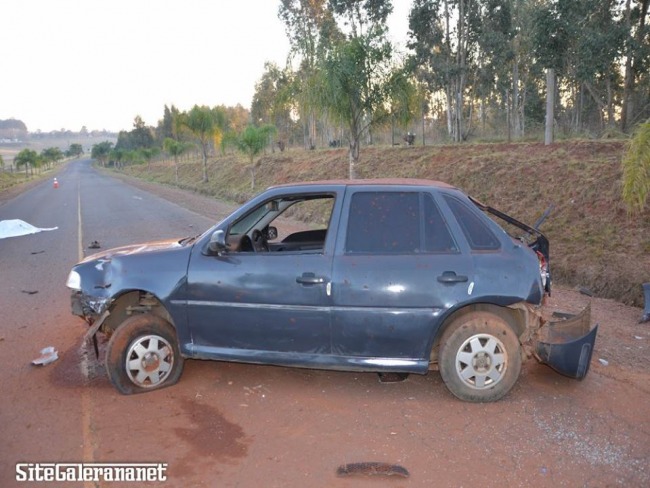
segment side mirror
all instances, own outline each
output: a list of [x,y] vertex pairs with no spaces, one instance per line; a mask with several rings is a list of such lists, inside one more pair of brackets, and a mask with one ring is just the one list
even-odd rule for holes
[[222,230],[216,230],[211,236],[209,244],[209,248],[210,252],[219,255],[226,251],[227,247],[226,243],[225,232]]

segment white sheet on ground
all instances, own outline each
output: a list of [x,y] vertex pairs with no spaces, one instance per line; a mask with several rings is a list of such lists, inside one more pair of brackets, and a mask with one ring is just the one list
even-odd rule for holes
[[4,220],[0,221],[0,239],[4,238],[21,236],[26,235],[33,234],[44,231],[49,231],[58,229],[58,227],[48,228],[38,228],[22,220],[16,219]]

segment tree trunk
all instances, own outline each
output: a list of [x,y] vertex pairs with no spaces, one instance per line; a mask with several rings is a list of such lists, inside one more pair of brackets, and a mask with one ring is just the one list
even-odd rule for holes
[[453,121],[453,116],[452,118],[453,110],[453,99],[451,91],[451,87],[448,87],[446,91],[447,103],[447,122],[448,134],[451,139],[454,140]]
[[359,160],[359,147],[360,143],[359,140],[359,136],[353,137],[350,143],[349,156],[349,179],[356,179],[357,176],[356,171],[356,164]]
[[546,110],[545,133],[545,145],[549,145],[552,144],[554,139],[553,134],[554,111],[555,101],[555,73],[554,69],[548,68],[546,75],[546,91],[547,89],[546,98]]
[[203,155],[202,153],[203,161],[203,177],[202,182],[204,183],[208,183],[207,161],[207,148],[204,144],[203,149]]
[[512,84],[512,92],[511,113],[510,111],[511,119],[512,133],[515,140],[522,138],[522,133],[519,108],[520,104],[519,100],[520,96],[519,87],[519,68],[518,61],[516,57],[513,63]]

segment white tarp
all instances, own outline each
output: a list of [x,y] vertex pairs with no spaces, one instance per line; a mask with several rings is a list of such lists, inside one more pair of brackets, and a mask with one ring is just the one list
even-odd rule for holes
[[25,235],[34,234],[43,231],[49,231],[58,229],[58,227],[48,228],[38,228],[22,220],[16,219],[4,220],[0,221],[0,239],[4,238],[21,236]]

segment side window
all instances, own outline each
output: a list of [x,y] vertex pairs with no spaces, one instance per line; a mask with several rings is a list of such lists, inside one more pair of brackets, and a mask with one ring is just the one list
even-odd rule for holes
[[419,194],[415,192],[357,192],[352,196],[347,231],[346,252],[355,253],[389,254],[402,253],[418,253],[420,246],[420,217]]
[[445,199],[461,228],[472,250],[498,250],[500,247],[500,242],[491,230],[482,219],[465,204],[456,198],[446,195]]
[[447,224],[445,220],[430,194],[424,193],[424,248],[425,252],[443,253],[458,253],[459,249],[450,232]]

